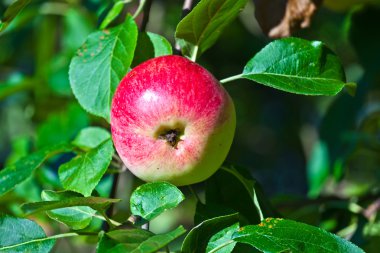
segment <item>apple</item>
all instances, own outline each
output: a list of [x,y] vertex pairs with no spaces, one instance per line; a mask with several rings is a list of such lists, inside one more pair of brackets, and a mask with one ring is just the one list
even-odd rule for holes
[[117,88],[112,102],[111,113],[111,128],[112,136],[117,152],[129,170],[136,176],[145,181],[166,181],[178,186],[191,184],[203,181],[212,175],[218,169],[225,159],[232,143],[236,122],[235,110],[231,97],[215,78],[205,69],[199,65],[181,56],[163,56],[146,61],[133,69],[123,78]]

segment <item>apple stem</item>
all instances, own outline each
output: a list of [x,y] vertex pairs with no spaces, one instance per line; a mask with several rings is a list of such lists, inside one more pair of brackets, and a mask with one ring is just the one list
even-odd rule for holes
[[243,76],[243,74],[240,74],[236,75],[220,80],[220,83],[224,84],[225,83],[239,79],[241,79]]

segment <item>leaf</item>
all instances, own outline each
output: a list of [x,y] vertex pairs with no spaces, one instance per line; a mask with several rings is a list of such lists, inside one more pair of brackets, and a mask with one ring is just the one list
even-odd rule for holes
[[116,203],[120,201],[120,199],[113,199],[98,197],[71,197],[60,200],[52,201],[45,201],[23,204],[22,209],[25,213],[25,214],[29,215],[40,212],[69,207],[83,206],[87,206],[93,208],[101,213],[108,208],[110,204]]
[[101,30],[105,29],[121,12],[123,9],[125,1],[116,1],[113,6],[110,11],[109,11],[104,19],[101,24],[100,27]]
[[135,55],[132,66],[136,66],[145,61],[152,58],[167,55],[172,55],[172,48],[170,43],[162,36],[149,32],[141,32],[138,36],[137,46],[136,48]]
[[[86,227],[91,223],[92,219],[96,212],[95,210],[89,207],[85,206],[72,206],[74,207],[62,208],[51,211],[47,211],[47,215],[51,218],[66,225],[75,230],[82,229]],[[79,194],[71,192],[57,192],[44,190],[41,195],[42,200],[47,201],[60,201],[68,199],[77,197],[81,197]]]
[[109,132],[103,128],[97,127],[88,127],[86,128],[81,130],[80,132],[73,141],[72,144],[81,148],[87,149],[91,149],[95,148],[105,141],[111,138],[111,136]]
[[132,18],[128,16],[123,24],[108,30],[100,31],[95,32],[89,35],[86,41],[78,51],[71,61],[69,73],[70,83],[74,94],[83,108],[93,114],[105,118],[109,123],[110,119],[110,109],[112,98],[117,86],[128,70],[132,61],[137,41],[137,26]]
[[290,220],[275,218],[267,218],[260,223],[261,224],[245,226],[233,235],[233,239],[238,242],[249,244],[259,250],[266,252],[282,252],[286,251],[297,252],[317,252],[347,253],[364,252],[359,247],[344,239],[319,228]]
[[59,177],[62,184],[65,189],[77,192],[82,194],[87,197],[90,196],[93,190],[99,182],[102,177],[106,171],[112,159],[114,152],[113,144],[111,139],[108,139],[96,148],[91,150],[85,154],[79,155],[67,163],[63,164],[59,167]]
[[140,229],[116,230],[109,232],[106,234],[101,235],[97,248],[97,253],[122,253],[126,252],[135,253],[151,253],[156,252],[160,249],[164,247],[177,238],[185,233],[186,231],[181,225],[178,228],[170,232],[163,234],[155,235],[148,231]]
[[49,147],[47,147],[41,150],[27,156],[19,160],[15,163],[6,167],[0,171],[0,196],[11,190],[31,176],[34,170],[41,166],[42,163],[49,158],[57,154],[71,151],[71,145],[65,144],[59,144]]
[[143,242],[153,235],[155,235],[153,233],[147,230],[141,229],[117,229],[119,230],[114,230],[107,233],[107,236],[112,239],[120,243],[139,243]]
[[52,113],[38,128],[37,133],[37,147],[41,148],[46,146],[53,145],[57,143],[68,142],[72,140],[78,133],[82,128],[86,127],[89,123],[89,119],[85,111],[77,104],[70,104],[67,109],[61,112],[56,113]]
[[203,222],[198,225],[191,230],[185,238],[182,245],[182,252],[186,253],[190,253],[205,252],[208,243],[212,236],[217,233],[221,230],[234,224],[237,223],[239,218],[237,213],[229,215],[222,216],[210,219]]
[[135,249],[130,253],[141,253],[139,252],[149,253],[158,252],[156,251],[164,247],[177,238],[185,233],[187,231],[182,227],[184,226],[179,226],[179,227],[172,231],[164,234],[155,235],[149,238],[143,242]]
[[307,167],[307,176],[309,187],[308,195],[312,198],[317,198],[323,188],[325,182],[329,175],[330,168],[330,164],[327,144],[323,141],[319,141],[315,143],[311,153],[311,156],[308,162]]
[[182,39],[194,47],[198,47],[198,55],[200,55],[214,44],[219,37],[223,29],[234,20],[247,3],[247,0],[202,0],[195,6],[191,12],[180,21],[176,29],[175,37],[178,39]]
[[[237,231],[239,228],[239,224],[238,222],[226,228],[225,228],[216,234],[212,236],[210,240],[207,245],[206,252],[211,252],[209,251],[214,250],[224,244],[230,241],[231,241],[233,233]],[[232,252],[237,242],[233,242],[218,250],[214,251],[216,253],[228,253]]]
[[345,85],[345,76],[341,65],[337,57],[319,41],[308,41],[297,38],[284,38],[286,39],[277,40],[269,44],[252,58],[245,67],[241,77],[284,91],[298,94],[309,95],[336,95]]
[[255,6],[255,15],[258,22],[263,30],[269,37],[276,38],[289,36],[298,29],[309,27],[311,22],[311,19],[317,10],[322,0],[290,0],[285,3],[281,0],[274,1],[258,0],[254,0]]
[[0,32],[4,30],[15,17],[21,12],[23,8],[31,2],[31,0],[16,0],[9,6],[5,12],[1,21],[0,22]]
[[33,221],[25,219],[11,217],[7,216],[2,216],[4,217],[0,217],[0,251],[5,253],[28,252],[48,253],[53,247],[55,243],[55,239],[47,238],[45,233],[41,227]]
[[171,209],[175,207],[184,200],[184,196],[180,190],[175,186],[169,183],[165,182],[155,182],[144,184],[137,188],[132,194],[130,199],[130,203],[131,213],[142,217],[148,221],[156,217],[165,211]]

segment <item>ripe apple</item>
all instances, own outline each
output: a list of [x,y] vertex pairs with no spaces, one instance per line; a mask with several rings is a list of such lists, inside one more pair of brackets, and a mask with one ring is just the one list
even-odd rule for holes
[[112,137],[117,151],[124,163],[131,172],[144,181],[167,181],[179,186],[196,183],[204,180],[211,176],[220,166],[226,157],[232,143],[236,124],[235,111],[232,99],[221,85],[209,72],[199,65],[183,57],[177,56],[161,56],[147,61],[131,70],[122,80],[116,91],[112,102],[111,115],[111,121]]

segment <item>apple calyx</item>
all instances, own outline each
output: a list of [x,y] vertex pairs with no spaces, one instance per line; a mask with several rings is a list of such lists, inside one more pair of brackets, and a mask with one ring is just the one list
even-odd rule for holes
[[157,135],[157,139],[160,139],[165,141],[171,146],[176,149],[179,142],[182,141],[180,137],[184,134],[184,128],[176,127],[177,128],[172,128],[164,126],[163,126],[159,128],[156,135]]

